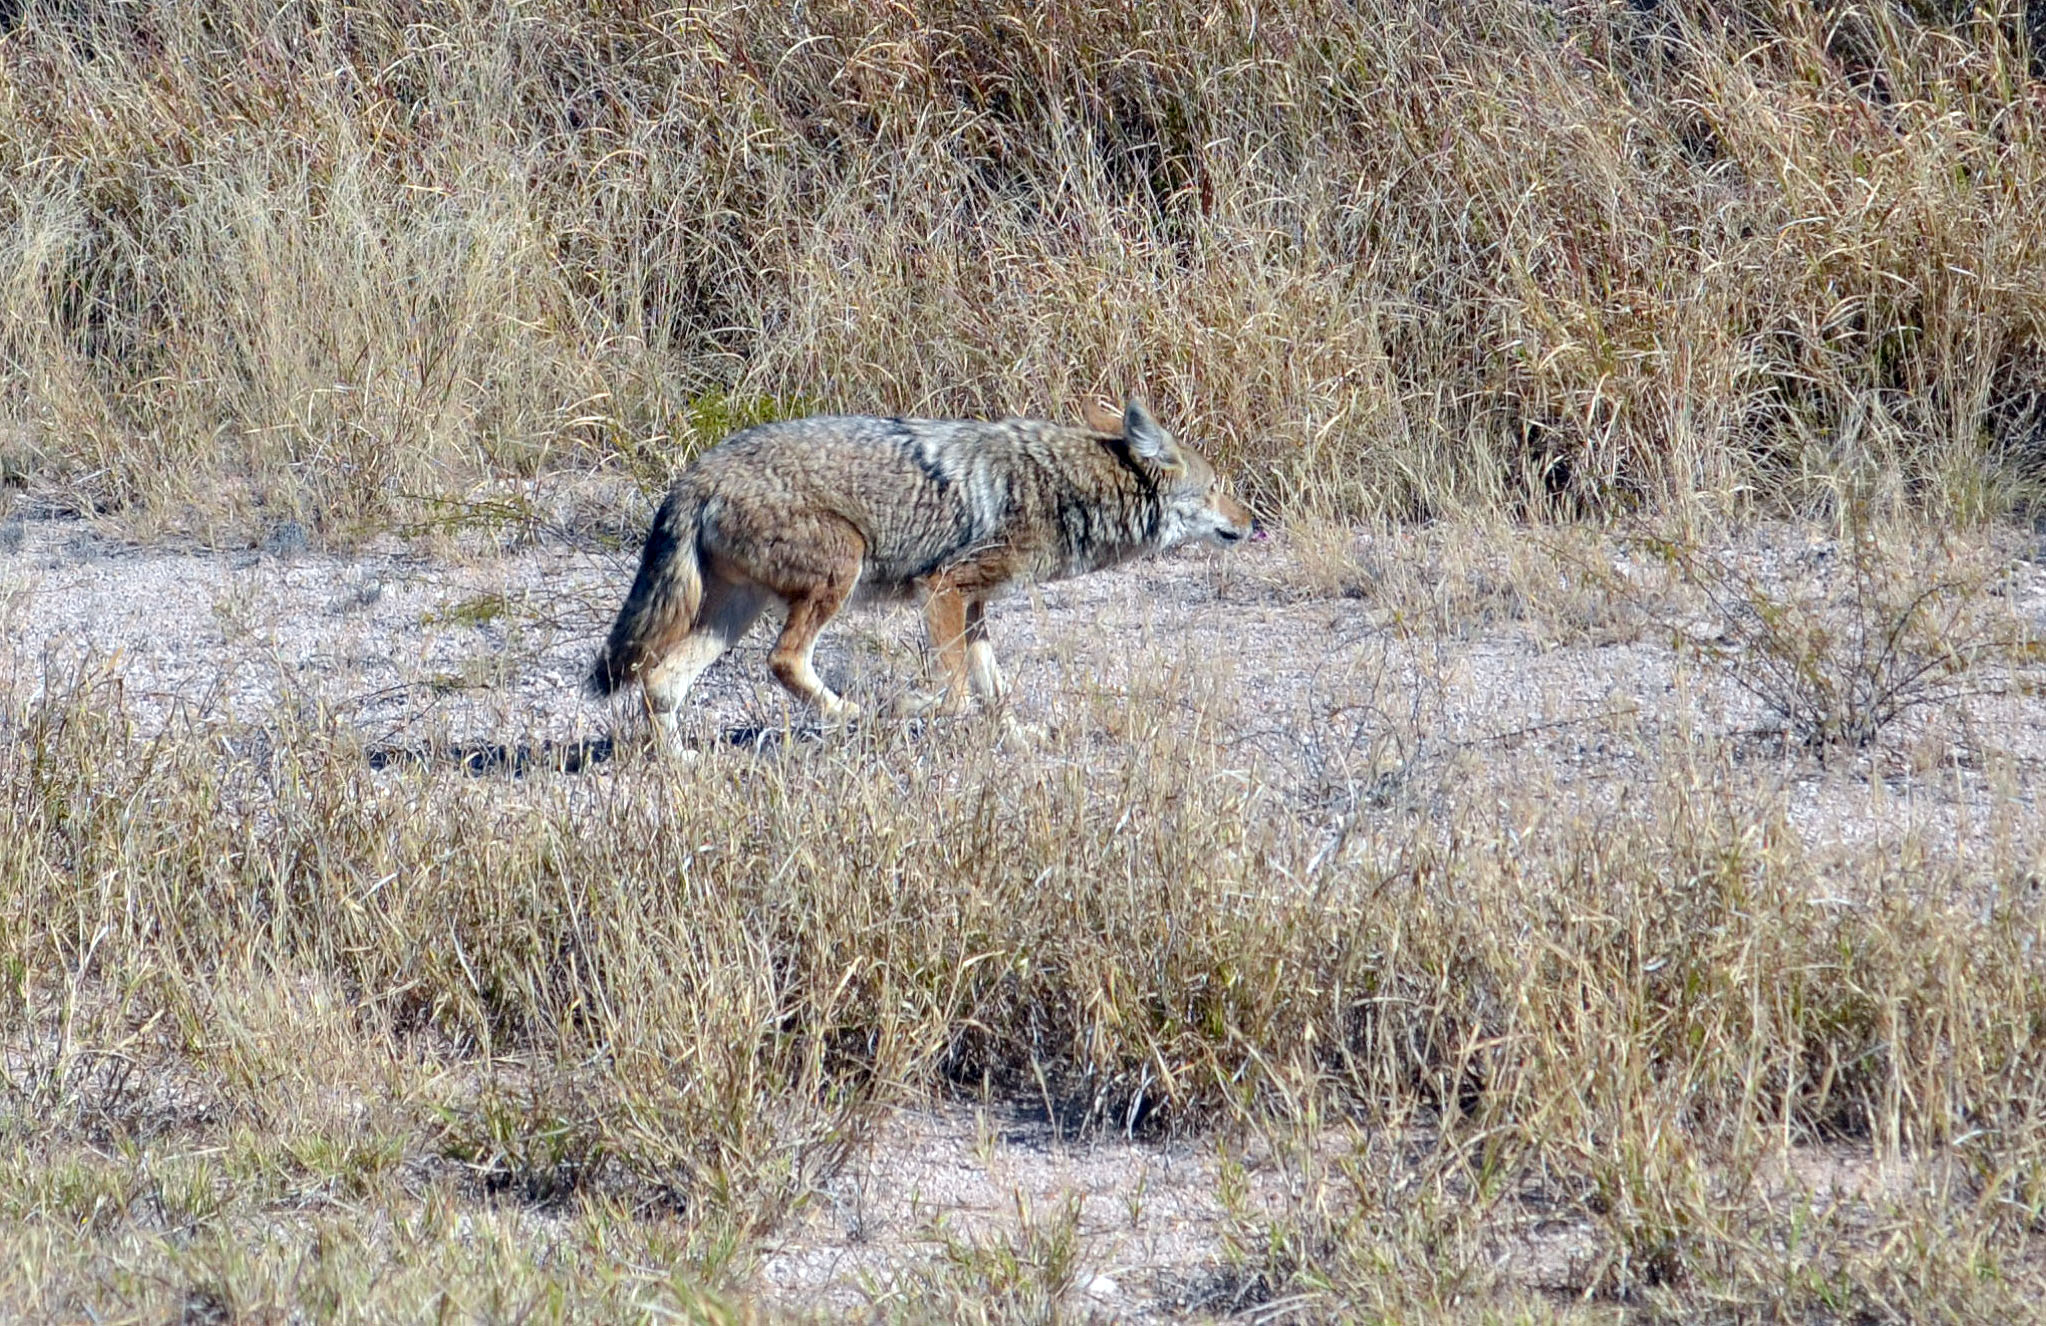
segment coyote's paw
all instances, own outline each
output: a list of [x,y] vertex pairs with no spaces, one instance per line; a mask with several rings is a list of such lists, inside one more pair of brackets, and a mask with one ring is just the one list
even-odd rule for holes
[[906,692],[890,698],[883,712],[886,717],[897,720],[907,720],[923,717],[935,711],[942,701],[942,697],[936,694],[920,692]]
[[887,711],[890,717],[905,719],[934,716],[943,717],[961,717],[981,712],[983,702],[970,695],[941,691],[908,693],[893,700]]
[[1017,717],[1012,710],[1003,707],[998,714],[998,740],[1001,745],[1017,749],[1033,749],[1043,746],[1050,734],[1049,729],[1043,724],[1025,722]]
[[647,751],[653,756],[678,765],[692,765],[701,758],[701,752],[686,743],[680,732],[665,724],[656,722],[646,734],[645,742]]
[[862,716],[861,706],[833,695],[826,697],[820,706],[820,713],[825,726],[836,728],[848,726],[857,722]]

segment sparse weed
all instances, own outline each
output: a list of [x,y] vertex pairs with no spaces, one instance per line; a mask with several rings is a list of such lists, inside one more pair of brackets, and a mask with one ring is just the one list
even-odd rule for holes
[[344,588],[327,602],[326,611],[335,616],[344,616],[366,611],[381,601],[385,590],[384,580],[373,572],[364,571],[353,574]]
[[2009,682],[2012,671],[2036,671],[2038,649],[2031,627],[2003,607],[1992,592],[2005,570],[1999,562],[1907,528],[1879,530],[1863,514],[1834,542],[1808,547],[1769,583],[1730,555],[1708,553],[1673,537],[1644,538],[1642,545],[1700,595],[1717,629],[1708,636],[1690,632],[1685,646],[1715,664],[1782,722],[1788,734],[1810,748],[1866,746],[1901,716],[1919,709],[1940,708]]
[[1015,1195],[1015,1222],[991,1234],[962,1236],[939,1229],[943,1251],[927,1266],[897,1277],[875,1304],[886,1320],[986,1323],[1051,1323],[1088,1319],[1085,1311],[1072,1304],[1078,1267],[1082,1199],[1072,1194],[1050,1212],[1036,1212],[1020,1192]]
[[255,576],[243,574],[234,578],[215,595],[212,605],[213,616],[224,639],[232,642],[248,638],[260,629],[262,587]]
[[428,612],[423,619],[423,625],[437,627],[475,628],[483,626],[498,620],[514,609],[511,601],[503,592],[486,592],[454,602],[444,604]]

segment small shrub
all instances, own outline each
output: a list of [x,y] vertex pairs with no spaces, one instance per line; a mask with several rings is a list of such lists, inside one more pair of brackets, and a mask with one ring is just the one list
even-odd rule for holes
[[1726,556],[1710,554],[1680,539],[1653,536],[1642,543],[1703,597],[1721,628],[1717,638],[1692,642],[1699,652],[1765,705],[1800,743],[1813,748],[1866,746],[1899,717],[1913,710],[1941,706],[1996,688],[2004,667],[2027,665],[2034,655],[2024,624],[1992,609],[1992,589],[2003,571],[1997,564],[1963,562],[1942,542],[1900,533],[1889,539],[1864,517],[1854,519],[1837,547],[1806,555],[1778,587]]

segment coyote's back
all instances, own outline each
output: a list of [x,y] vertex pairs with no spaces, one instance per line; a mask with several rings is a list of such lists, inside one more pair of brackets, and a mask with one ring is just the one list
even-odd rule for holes
[[1251,520],[1200,454],[1175,442],[1138,403],[1130,402],[1117,427],[1072,427],[1038,420],[956,421],[841,416],[791,420],[743,430],[701,456],[675,482],[653,521],[633,586],[589,678],[592,691],[606,696],[637,678],[652,712],[668,729],[691,682],[744,632],[771,602],[784,605],[787,617],[769,664],[785,688],[835,719],[854,711],[817,678],[810,658],[820,628],[854,595],[922,595],[949,709],[999,697],[1003,686],[985,631],[985,602],[1008,587],[1083,573],[1195,539],[1231,544],[1250,532]]

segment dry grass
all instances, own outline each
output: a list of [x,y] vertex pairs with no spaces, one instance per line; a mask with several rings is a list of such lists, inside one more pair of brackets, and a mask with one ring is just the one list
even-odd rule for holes
[[1185,432],[1212,445],[1276,511],[1343,516],[1666,502],[1822,510],[1850,483],[1969,519],[2027,498],[2038,475],[2046,225],[2039,212],[2046,118],[2017,7],[1618,5],[1497,0],[1430,11],[1403,5],[890,6],[213,5],[197,10],[26,2],[0,40],[0,475],[30,475],[47,500],[228,539],[297,519],[333,538],[420,516],[416,504],[543,471],[614,464],[652,485],[688,450],[751,418],[818,407],[875,412],[1076,414],[1084,395],[1145,384]]
[[[407,1313],[441,1292],[459,1315],[650,1316],[744,1302],[759,1247],[894,1107],[957,1097],[1034,1102],[1070,1128],[1246,1137],[1287,1198],[1275,1211],[1222,1192],[1239,1235],[1189,1309],[1548,1317],[1579,1301],[1659,1315],[1990,1315],[2037,1295],[2046,1139],[2040,1128],[2041,901],[2022,836],[1963,859],[1900,843],[1814,854],[1730,746],[1667,745],[1635,794],[1605,807],[1536,780],[1499,799],[1439,770],[1421,802],[1352,797],[1334,837],[1318,772],[1251,755],[1234,701],[1186,672],[1134,693],[1073,696],[1035,747],[1004,747],[980,724],[710,749],[686,767],[626,754],[582,773],[483,778],[426,760],[375,771],[354,735],[285,706],[253,723],[188,717],[140,733],[103,677],[65,678],[13,709],[0,760],[0,957],[6,968],[2,1302],[13,1312],[153,1321],[184,1311],[256,1321],[294,1308],[344,1320]],[[1075,1311],[1072,1212],[1040,1210],[1003,1235],[962,1237],[876,1292],[887,1316],[1036,1321]],[[1418,681],[1378,676],[1367,740],[1427,737]]]

